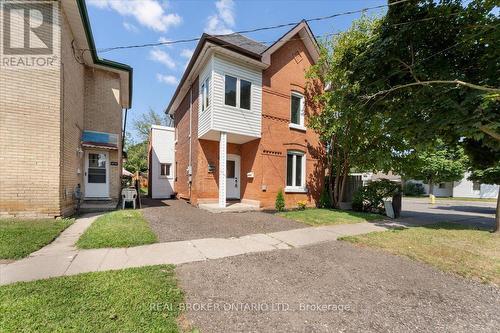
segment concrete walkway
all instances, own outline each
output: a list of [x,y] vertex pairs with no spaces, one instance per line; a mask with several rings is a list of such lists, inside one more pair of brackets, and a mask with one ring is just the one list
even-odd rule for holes
[[161,264],[178,264],[234,256],[249,253],[270,251],[293,248],[335,240],[340,237],[348,235],[357,235],[377,231],[382,231],[395,226],[403,226],[402,223],[394,222],[346,224],[342,225],[303,228],[264,234],[253,234],[235,238],[209,238],[185,241],[159,243],[128,248],[110,248],[86,250],[76,249],[74,245],[82,233],[88,228],[98,215],[88,215],[79,219],[59,236],[55,241],[24,259],[8,264],[0,265],[0,286],[20,281],[29,281],[59,276],[72,275],[87,272],[102,271]]

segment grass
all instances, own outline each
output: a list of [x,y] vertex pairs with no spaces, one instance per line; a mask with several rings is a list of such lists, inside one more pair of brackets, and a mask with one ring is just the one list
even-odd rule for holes
[[108,213],[98,218],[85,232],[80,238],[77,243],[77,247],[85,249],[112,247],[128,247],[153,243],[157,242],[157,238],[150,228],[149,224],[142,214],[139,210],[120,210]]
[[178,332],[177,319],[179,312],[179,305],[183,300],[183,293],[177,286],[177,282],[174,276],[174,265],[154,266],[113,271],[89,273],[29,282],[23,282],[0,287],[1,331],[8,332]]
[[309,208],[311,209],[300,210],[296,210],[278,213],[279,216],[294,220],[313,226],[325,225],[344,224],[348,224],[379,220],[383,218],[381,215],[368,213],[348,211],[337,210],[317,208]]
[[40,219],[30,220],[8,219],[0,219],[0,259],[19,259],[27,256],[31,253],[39,249],[53,241],[60,233],[75,221],[72,219]]
[[449,223],[438,223],[438,224],[399,230],[371,233],[364,235],[343,237],[342,240],[348,241],[363,246],[377,247],[395,254],[406,256],[413,259],[427,263],[444,271],[453,272],[465,277],[500,285],[500,236],[485,230],[478,230],[470,227]]

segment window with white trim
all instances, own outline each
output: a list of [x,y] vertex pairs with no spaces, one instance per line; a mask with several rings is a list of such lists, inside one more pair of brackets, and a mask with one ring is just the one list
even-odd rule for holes
[[477,181],[473,181],[473,191],[480,191],[481,187],[481,183]]
[[287,151],[286,168],[286,190],[305,190],[305,169],[306,163],[305,153],[298,151]]
[[160,176],[163,177],[169,177],[171,174],[171,163],[160,163]]
[[304,97],[303,95],[296,92],[292,92],[291,97],[291,106],[290,123],[295,125],[299,127],[304,127]]
[[209,107],[210,105],[210,97],[209,93],[210,83],[210,77],[207,77],[203,83],[202,84],[200,90],[201,88],[201,110],[203,111]]
[[234,77],[229,75],[225,75],[225,97],[224,104],[230,106],[250,110],[251,108],[252,84],[251,82],[246,80]]

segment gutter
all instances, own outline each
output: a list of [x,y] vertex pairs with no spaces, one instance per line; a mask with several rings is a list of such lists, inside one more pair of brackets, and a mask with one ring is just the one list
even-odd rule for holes
[[86,36],[89,46],[92,59],[95,64],[120,70],[127,71],[129,74],[129,109],[132,105],[133,85],[133,68],[129,65],[105,59],[99,58],[97,54],[89,19],[88,13],[86,7],[84,0],[74,0],[76,1],[83,24]]

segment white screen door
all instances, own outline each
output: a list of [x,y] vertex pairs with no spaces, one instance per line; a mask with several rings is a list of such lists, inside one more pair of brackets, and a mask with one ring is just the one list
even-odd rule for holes
[[228,154],[226,165],[226,197],[229,199],[240,199],[240,156],[236,155]]
[[85,182],[85,197],[92,198],[103,198],[109,197],[109,169],[108,152],[91,152],[87,151],[86,153]]

